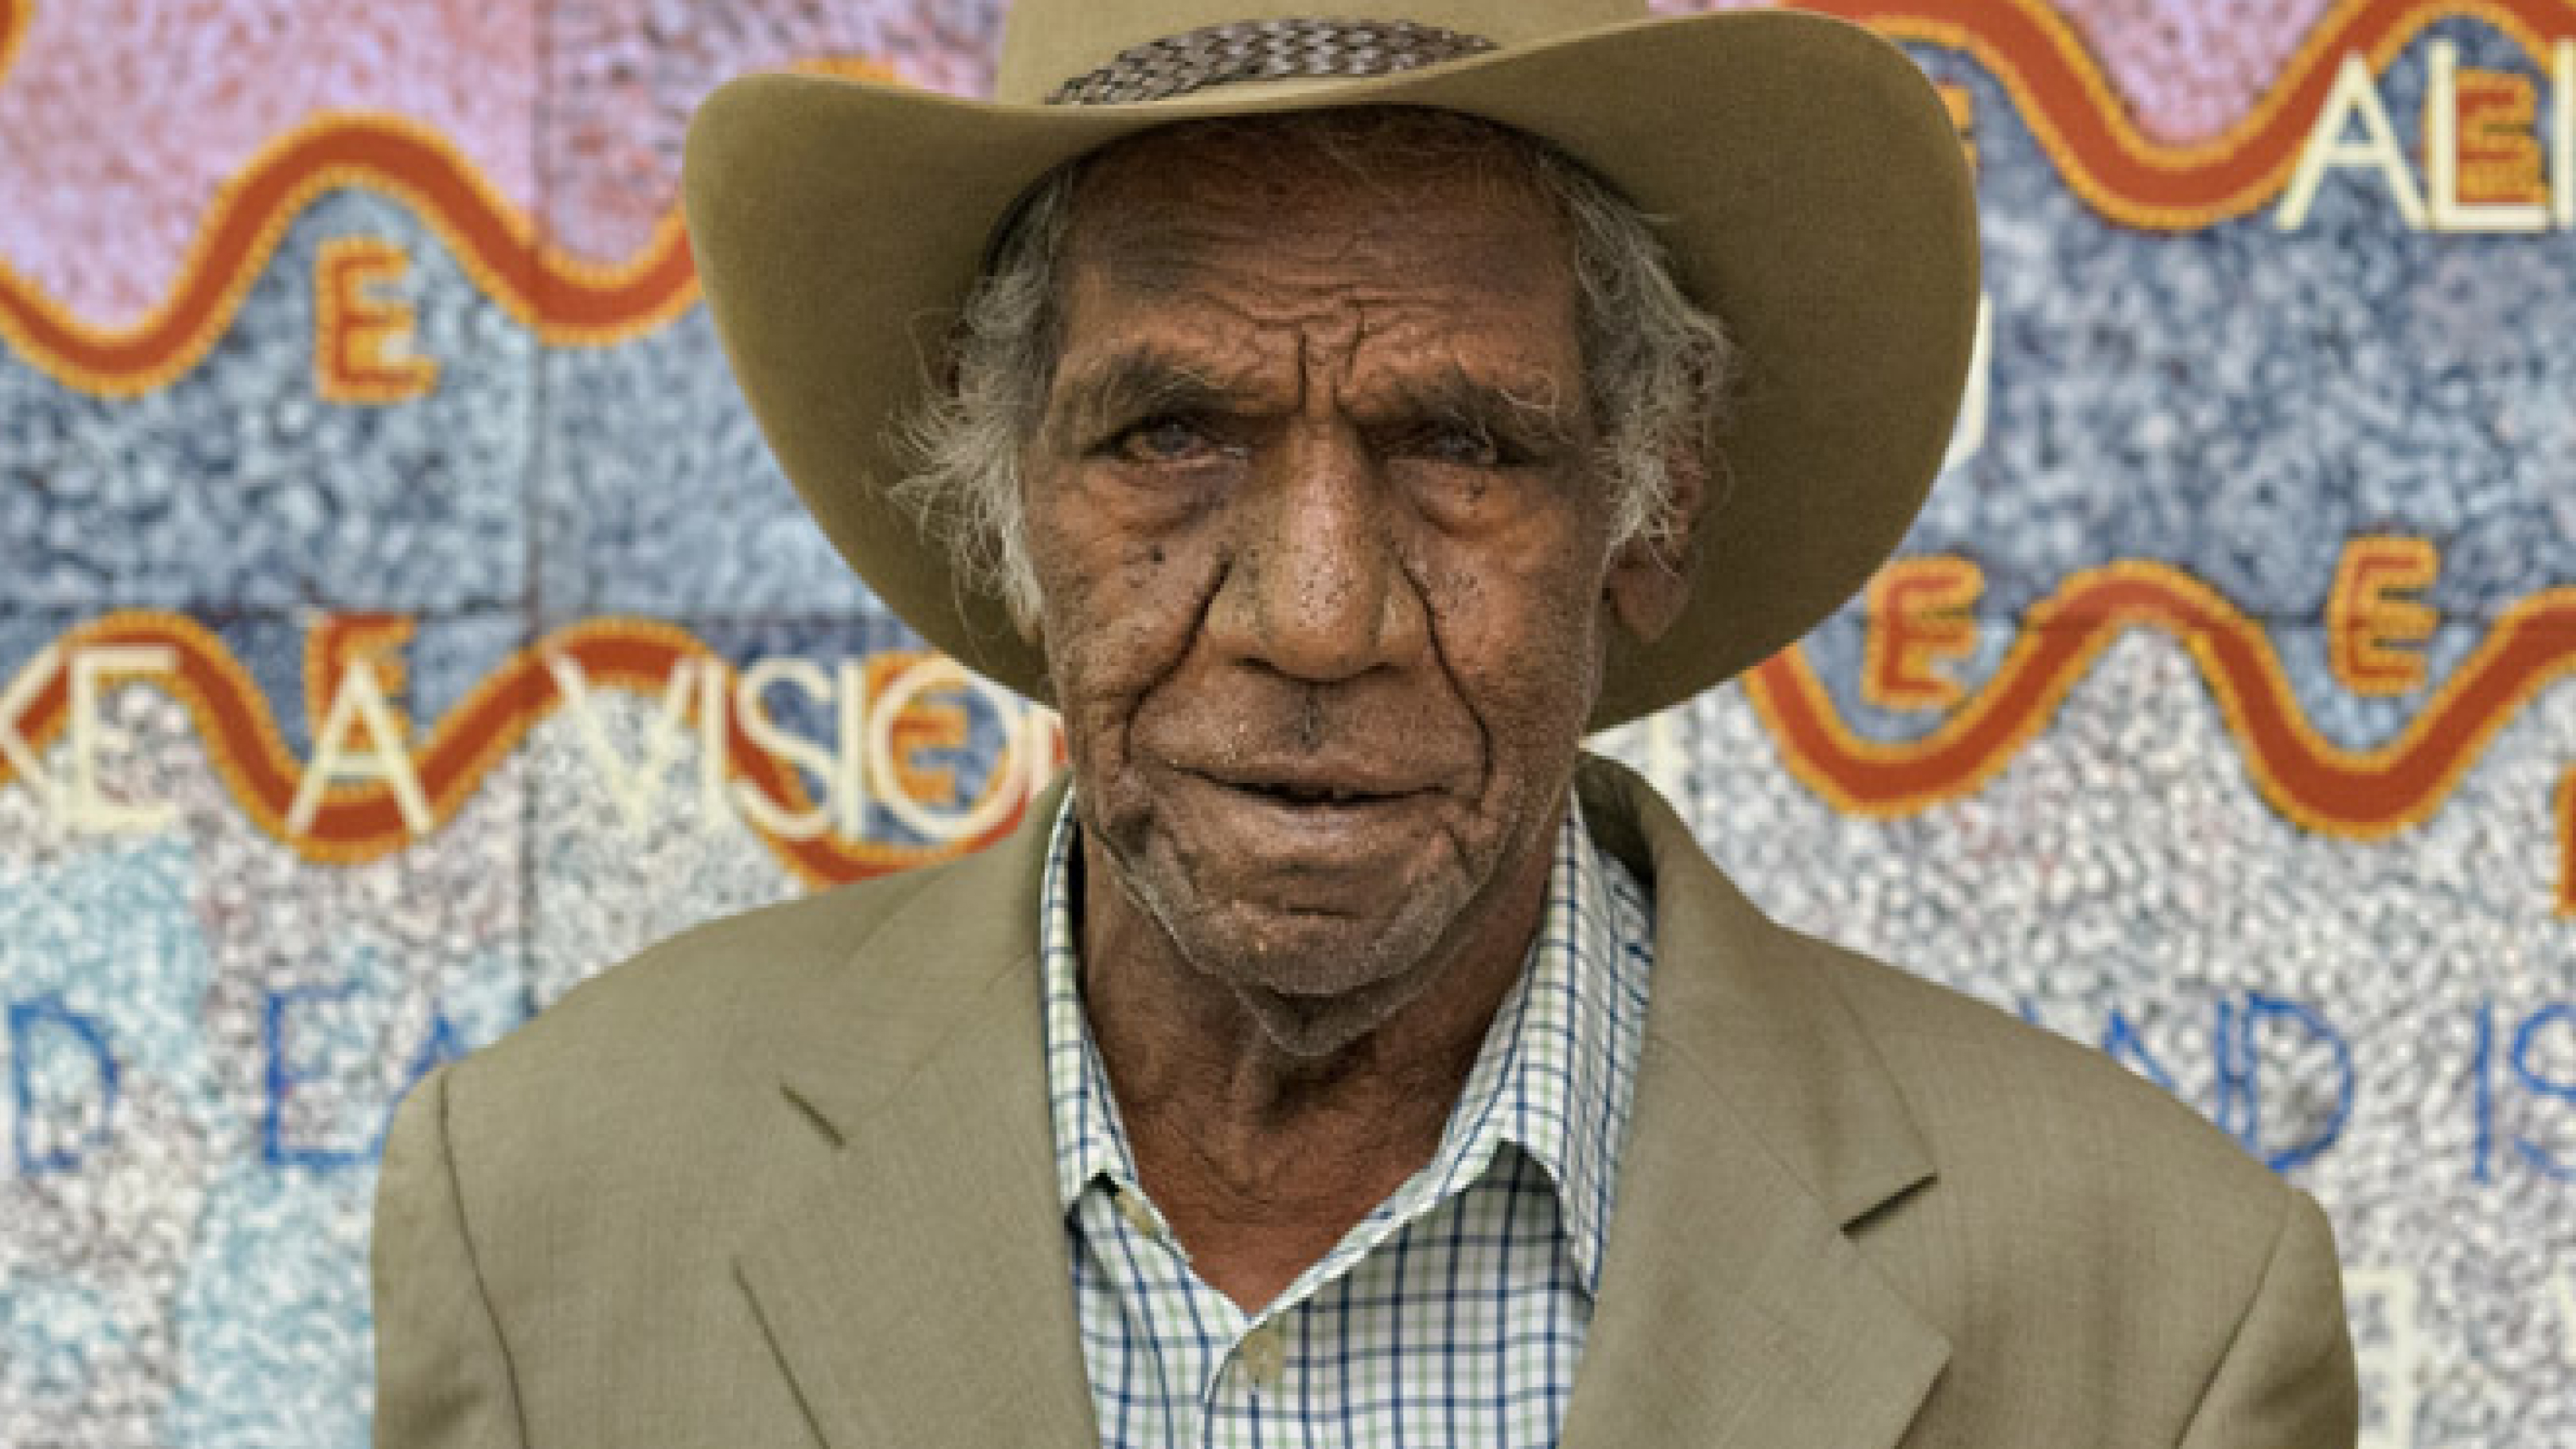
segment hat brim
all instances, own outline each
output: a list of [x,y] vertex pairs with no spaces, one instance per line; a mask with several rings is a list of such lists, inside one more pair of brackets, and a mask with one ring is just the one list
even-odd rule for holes
[[933,377],[943,340],[1001,216],[1045,171],[1119,139],[1184,120],[1358,106],[1420,106],[1470,114],[1541,137],[1592,167],[1654,218],[1683,285],[1733,336],[1743,369],[1718,444],[1716,497],[1696,530],[1690,603],[1675,627],[1650,645],[1614,631],[1594,728],[1627,722],[1719,683],[1796,639],[1857,591],[1901,538],[1939,470],[1971,358],[1980,269],[1973,186],[1946,107],[1903,53],[1858,27],[1812,14],[1751,10],[1641,21],[1384,77],[1215,89],[1149,106],[1039,107],[969,101],[883,83],[789,74],[749,76],[719,88],[692,122],[684,165],[686,219],[704,290],[733,369],[779,461],[830,539],[880,599],[928,641],[1006,686],[1046,701],[1045,665],[998,600],[961,587],[948,552],[887,490],[906,470],[893,430]]

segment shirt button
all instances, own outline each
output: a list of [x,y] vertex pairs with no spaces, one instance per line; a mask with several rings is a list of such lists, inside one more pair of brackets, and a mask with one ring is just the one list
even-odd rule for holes
[[1277,1388],[1283,1374],[1285,1357],[1284,1334],[1279,1322],[1274,1321],[1248,1332],[1240,1342],[1238,1349],[1239,1361],[1246,1375],[1256,1384],[1265,1388]]
[[1152,1210],[1139,1192],[1119,1190],[1114,1198],[1118,1209],[1129,1225],[1139,1234],[1149,1239],[1159,1239],[1160,1227]]

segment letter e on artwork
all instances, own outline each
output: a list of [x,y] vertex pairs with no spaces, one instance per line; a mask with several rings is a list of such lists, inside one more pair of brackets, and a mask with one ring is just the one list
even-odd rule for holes
[[317,394],[327,402],[382,406],[423,397],[436,385],[438,362],[411,349],[416,330],[413,305],[387,294],[409,271],[409,258],[393,240],[372,237],[340,237],[323,241],[314,268],[314,361]]

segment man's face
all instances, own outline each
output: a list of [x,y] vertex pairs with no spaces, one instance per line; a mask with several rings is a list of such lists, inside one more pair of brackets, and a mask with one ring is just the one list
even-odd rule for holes
[[1412,1000],[1495,912],[1535,915],[1551,838],[1599,679],[1607,588],[1616,589],[1564,224],[1511,168],[1396,155],[1350,164],[1244,140],[1160,136],[1134,143],[1099,164],[1080,188],[1060,295],[1064,348],[1024,470],[1030,551],[1041,590],[1041,634],[1094,852],[1194,969],[1232,989],[1291,1051],[1333,1051]]

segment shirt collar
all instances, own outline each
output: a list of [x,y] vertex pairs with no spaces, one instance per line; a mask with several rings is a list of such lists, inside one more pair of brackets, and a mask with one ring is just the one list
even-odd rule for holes
[[[1558,833],[1543,918],[1518,980],[1497,1011],[1432,1158],[1396,1195],[1438,1200],[1462,1191],[1484,1173],[1506,1143],[1535,1161],[1556,1188],[1561,1222],[1587,1293],[1597,1285],[1642,1032],[1651,949],[1651,917],[1641,889],[1625,867],[1597,846],[1572,803]],[[1046,1056],[1060,1207],[1069,1212],[1093,1183],[1105,1180],[1119,1192],[1139,1191],[1132,1155],[1082,1003],[1071,866],[1080,835],[1069,792],[1051,831],[1040,899]]]
[[1069,1211],[1090,1183],[1104,1177],[1122,1190],[1135,1190],[1137,1176],[1108,1080],[1087,1020],[1080,991],[1079,944],[1074,922],[1072,860],[1080,841],[1072,792],[1067,790],[1051,830],[1041,886],[1040,952],[1044,997],[1044,1039],[1060,1208]]

